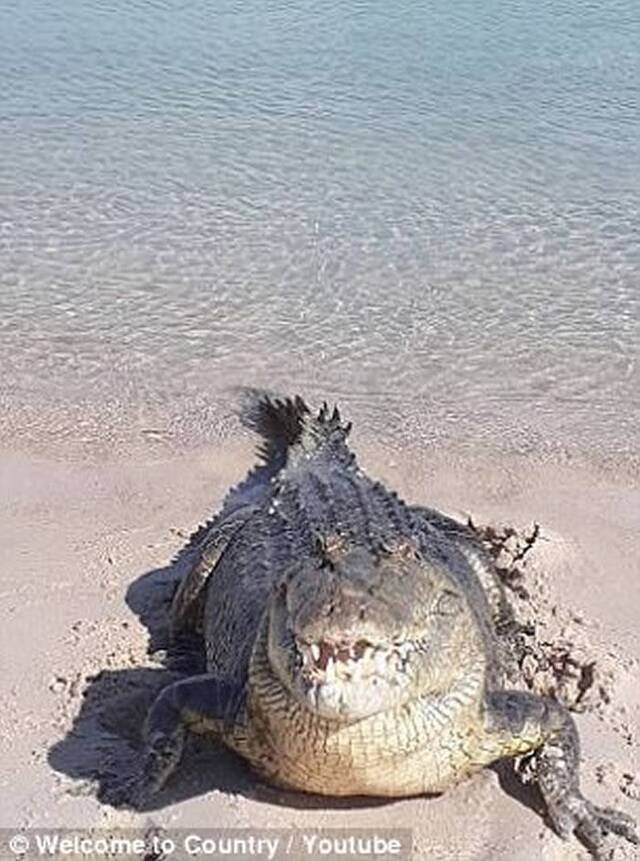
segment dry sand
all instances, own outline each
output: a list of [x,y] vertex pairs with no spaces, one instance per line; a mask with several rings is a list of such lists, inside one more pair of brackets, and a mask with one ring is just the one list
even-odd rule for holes
[[[252,460],[249,440],[177,457],[151,450],[112,462],[50,460],[6,449],[0,457],[2,500],[0,667],[3,689],[0,717],[1,798],[0,827],[17,828],[65,826],[107,828],[135,826],[182,827],[388,827],[413,829],[414,858],[473,861],[587,858],[579,844],[559,841],[540,817],[534,791],[516,789],[490,769],[439,798],[377,803],[336,803],[283,793],[260,785],[236,757],[210,744],[194,743],[182,768],[151,810],[141,813],[114,810],[97,799],[99,787],[127,769],[135,756],[137,721],[107,730],[97,719],[116,694],[153,688],[163,674],[147,653],[151,618],[177,573],[169,563],[194,527],[217,507],[228,485],[238,480]],[[482,524],[513,525],[526,534],[537,521],[541,533],[521,563],[519,613],[537,623],[536,647],[523,668],[531,684],[545,690],[555,687],[574,707],[583,745],[583,789],[596,802],[615,805],[640,818],[639,736],[640,728],[640,481],[632,472],[539,463],[521,458],[472,458],[466,453],[392,452],[368,448],[358,451],[370,473],[385,479],[409,500],[432,505]],[[616,858],[634,858],[628,847],[616,852]]]

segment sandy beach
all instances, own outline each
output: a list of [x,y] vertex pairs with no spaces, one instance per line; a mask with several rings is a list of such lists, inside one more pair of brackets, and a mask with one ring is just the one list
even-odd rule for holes
[[[441,797],[380,803],[321,800],[284,793],[262,785],[237,758],[214,745],[197,741],[170,785],[144,813],[115,809],[99,801],[100,789],[135,758],[139,721],[129,714],[108,726],[109,703],[125,692],[152,690],[163,672],[149,651],[155,613],[179,572],[170,562],[195,527],[215,510],[229,484],[241,477],[252,462],[252,440],[239,434],[223,443],[180,455],[150,447],[117,459],[45,457],[6,448],[0,457],[3,529],[1,579],[0,669],[4,692],[0,711],[2,775],[1,827],[16,829],[66,827],[95,828],[278,827],[404,828],[412,830],[414,858],[473,861],[562,861],[589,857],[579,843],[559,841],[541,818],[535,794],[526,788],[510,791],[497,771],[487,770]],[[592,679],[574,704],[583,747],[582,786],[591,799],[640,815],[640,644],[636,633],[640,596],[640,482],[633,468],[547,463],[524,457],[471,456],[468,451],[396,451],[359,444],[355,443],[362,465],[414,502],[425,503],[481,524],[512,525],[525,532],[538,522],[541,533],[523,565],[523,583],[535,596],[539,638],[570,654],[578,667],[592,665]],[[635,858],[630,848],[618,848],[615,858]]]

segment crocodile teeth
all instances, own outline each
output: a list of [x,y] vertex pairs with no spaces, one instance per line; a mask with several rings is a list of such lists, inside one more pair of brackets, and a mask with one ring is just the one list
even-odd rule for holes
[[367,644],[362,639],[355,643],[337,643],[326,641],[312,643],[300,642],[298,647],[301,654],[301,663],[305,673],[315,679],[316,684],[328,683],[332,685],[338,682],[350,682],[385,677],[391,667],[405,671],[410,656],[415,653],[416,645],[410,642],[393,643],[387,648],[379,645]]

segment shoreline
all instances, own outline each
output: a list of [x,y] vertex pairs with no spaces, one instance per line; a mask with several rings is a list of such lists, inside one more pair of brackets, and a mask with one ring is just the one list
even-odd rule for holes
[[[494,770],[485,771],[441,797],[335,807],[261,788],[232,756],[212,746],[199,754],[209,766],[202,771],[185,769],[177,778],[177,796],[149,814],[116,811],[98,802],[88,776],[114,753],[90,718],[73,726],[80,711],[86,712],[90,677],[106,673],[107,680],[148,667],[147,631],[125,601],[126,590],[145,573],[164,570],[190,533],[217,508],[228,486],[240,480],[253,461],[254,440],[247,436],[176,456],[151,449],[105,460],[62,460],[0,449],[0,476],[7,491],[1,518],[8,527],[2,551],[2,673],[8,692],[1,709],[1,755],[6,766],[0,825],[8,827],[132,827],[153,822],[161,826],[282,827],[413,827],[416,845],[428,857],[447,859],[577,859],[586,857],[577,843],[563,844],[532,809],[506,794]],[[481,523],[509,524],[523,529],[540,522],[544,538],[532,563],[531,577],[544,579],[550,630],[561,621],[573,637],[577,630],[604,666],[620,668],[610,687],[611,708],[577,714],[583,749],[583,786],[595,802],[618,806],[637,816],[640,722],[640,647],[636,634],[640,591],[640,483],[632,471],[590,470],[517,456],[471,455],[456,449],[412,451],[368,446],[356,439],[353,446],[366,471],[392,486],[410,502],[420,502]],[[624,773],[632,776],[630,795],[621,789]]]

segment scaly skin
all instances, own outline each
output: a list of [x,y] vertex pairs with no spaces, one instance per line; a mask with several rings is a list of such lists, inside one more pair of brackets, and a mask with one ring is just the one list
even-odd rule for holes
[[194,631],[203,635],[207,673],[165,687],[151,709],[146,724],[147,750],[137,791],[139,801],[162,786],[179,761],[186,731],[210,733],[241,754],[269,782],[288,788],[328,795],[408,796],[442,791],[496,760],[535,752],[538,784],[556,830],[563,838],[575,833],[600,857],[610,832],[637,843],[634,823],[624,814],[594,806],[581,795],[578,779],[579,748],[576,728],[569,713],[558,702],[503,688],[505,672],[499,657],[504,651],[496,634],[510,614],[496,571],[468,530],[436,511],[409,507],[361,471],[346,444],[349,427],[324,409],[313,419],[302,401],[257,401],[248,422],[264,436],[263,463],[228,496],[220,514],[197,534],[195,562],[173,601],[173,628],[176,638]]

